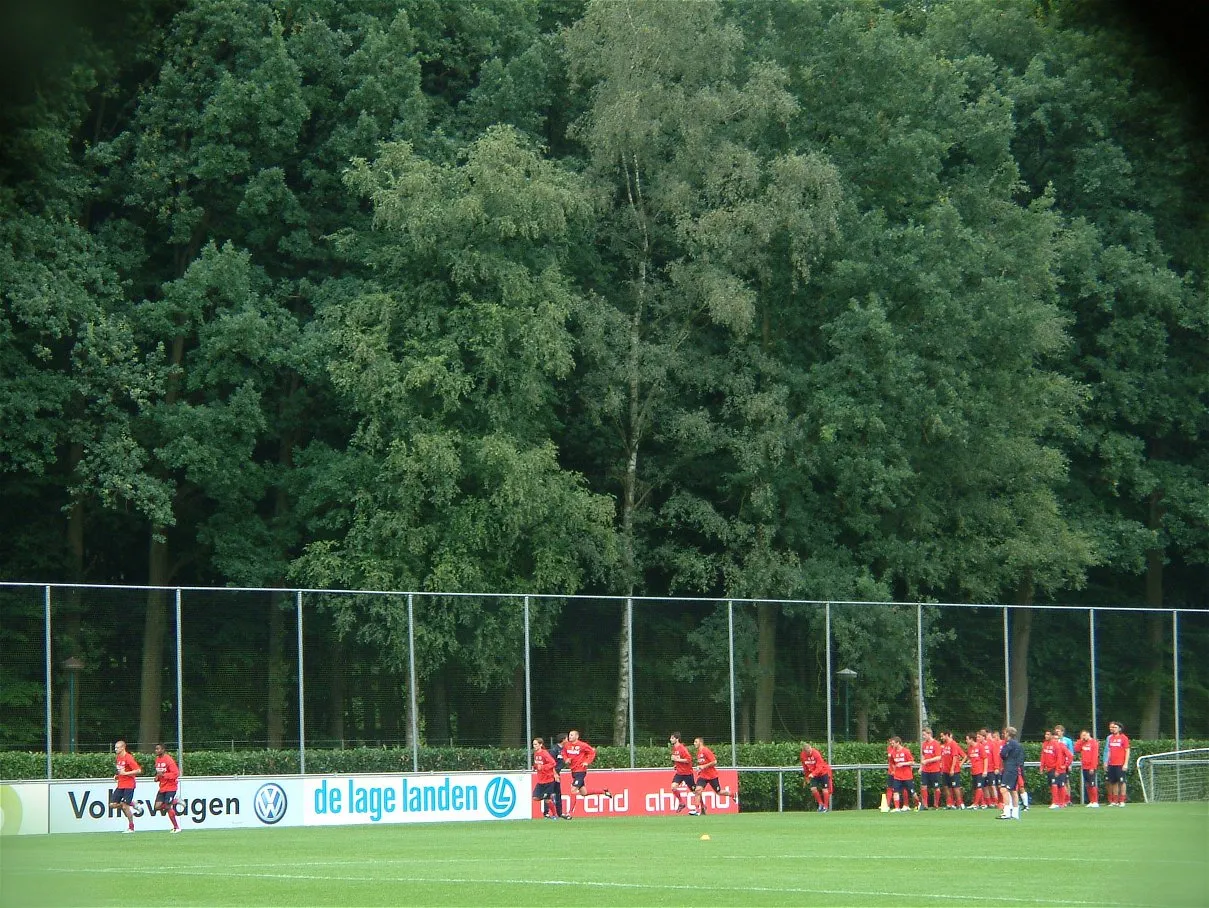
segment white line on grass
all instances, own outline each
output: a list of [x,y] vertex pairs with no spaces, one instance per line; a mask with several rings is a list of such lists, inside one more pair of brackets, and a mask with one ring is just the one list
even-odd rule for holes
[[[850,897],[855,896],[903,899],[903,892],[877,890],[812,888],[804,887],[713,886],[668,883],[652,884],[580,880],[362,876],[272,873],[235,873],[223,870],[185,870],[110,868],[85,869],[56,868],[55,872],[66,872],[82,874],[136,874],[162,876],[166,873],[212,878],[218,877],[304,881],[380,883],[464,885],[556,886],[659,891],[714,892],[750,892],[837,896]],[[1037,904],[1037,899],[979,894],[979,903],[1008,903]],[[1047,900],[1046,904],[1053,906],[1102,906],[1103,901]],[[928,892],[928,900],[954,900],[969,902],[969,895],[947,895]],[[1151,908],[1144,905],[1130,905],[1125,908]]]

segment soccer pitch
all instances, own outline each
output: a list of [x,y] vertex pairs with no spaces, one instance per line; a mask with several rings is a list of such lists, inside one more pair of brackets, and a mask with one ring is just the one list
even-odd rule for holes
[[997,811],[946,811],[887,815],[876,812],[768,813],[628,819],[191,831],[169,836],[166,822],[147,823],[134,836],[117,833],[11,838],[0,841],[0,903],[8,906],[119,905],[530,905],[538,901],[609,905],[944,905],[1193,906],[1209,902],[1209,805],[1131,805],[1125,809],[1032,809],[1019,822],[996,820]]

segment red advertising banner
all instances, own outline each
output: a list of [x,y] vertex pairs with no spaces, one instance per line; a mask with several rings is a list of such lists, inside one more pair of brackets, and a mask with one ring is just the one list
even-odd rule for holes
[[[563,812],[577,819],[594,818],[674,815],[682,801],[671,789],[672,769],[664,769],[610,770],[589,769],[587,776],[587,796],[579,797],[571,787],[570,771],[562,772]],[[702,792],[707,813],[738,813],[738,774],[736,770],[719,769],[719,781],[723,794],[717,795],[709,787]],[[533,818],[541,818],[541,802],[533,801],[531,814]],[[530,775],[530,797],[536,776]],[[695,810],[698,798],[694,794],[690,800]],[[613,797],[605,796],[606,789]]]

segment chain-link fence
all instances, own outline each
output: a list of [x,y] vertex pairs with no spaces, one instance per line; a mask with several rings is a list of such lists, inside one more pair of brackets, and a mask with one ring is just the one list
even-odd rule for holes
[[1209,737],[1209,611],[1080,607],[724,600],[39,585],[0,583],[0,749],[40,752],[64,752],[104,750],[121,737],[145,751],[158,740],[184,751],[278,749],[296,752],[304,768],[307,748],[406,747],[417,764],[421,747],[524,747],[529,738],[577,728],[593,744],[662,745],[671,731],[706,738],[724,763],[735,763],[737,743],[805,740],[830,750],[833,742],[883,740],[892,733],[915,740],[922,724],[959,733],[1012,721],[1029,738],[1060,722],[1073,737],[1085,726],[1099,736],[1113,718],[1134,735],[1179,739]]

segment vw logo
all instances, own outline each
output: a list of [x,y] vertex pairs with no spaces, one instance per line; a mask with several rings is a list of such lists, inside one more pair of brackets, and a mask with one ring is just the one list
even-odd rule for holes
[[503,818],[510,814],[515,806],[517,798],[516,790],[512,782],[505,778],[495,777],[487,785],[485,791],[485,805],[488,811],[496,818]]
[[254,797],[254,808],[257,818],[266,825],[272,825],[278,822],[285,816],[287,808],[287,797],[281,786],[275,783],[266,783],[259,788]]

